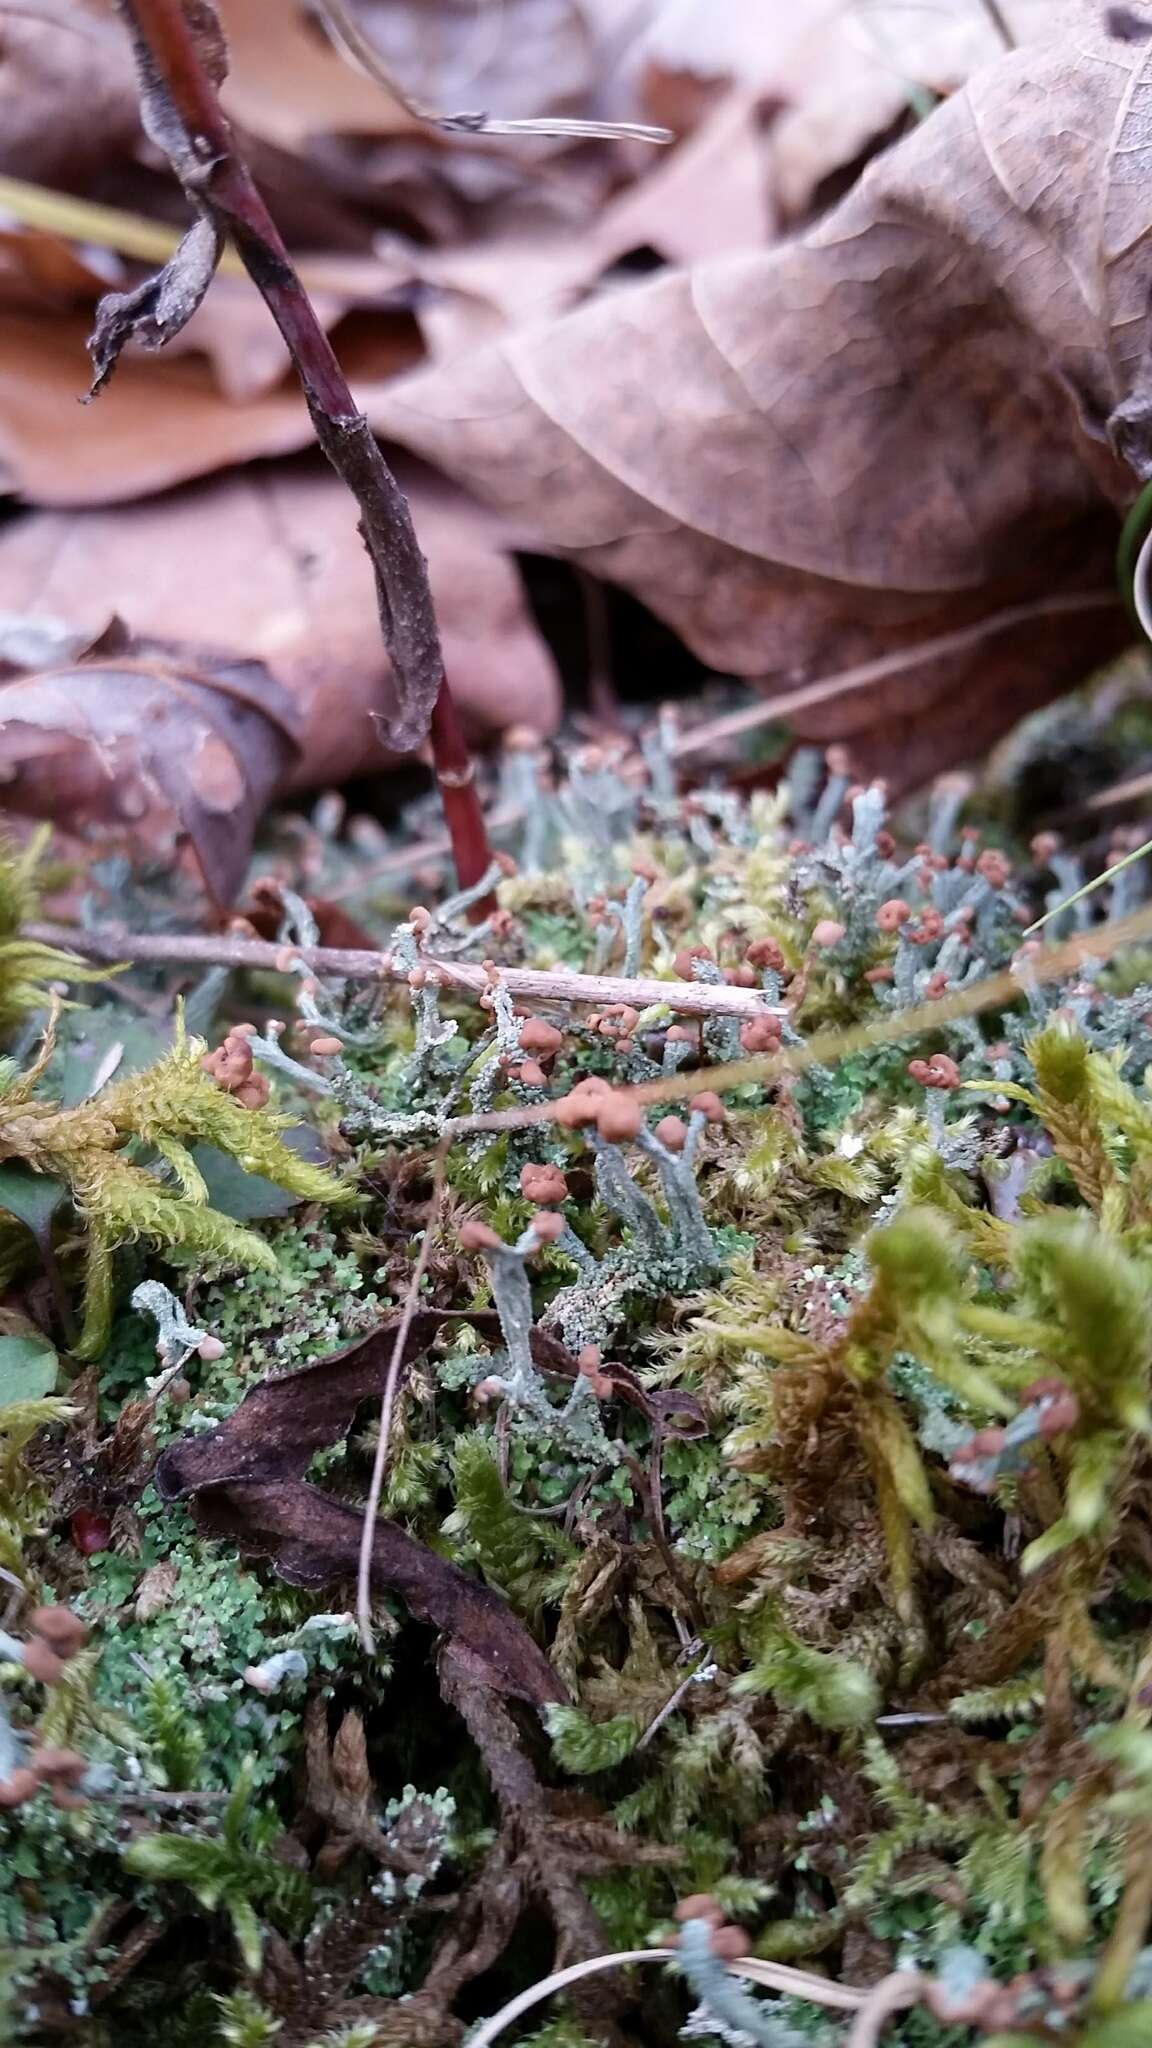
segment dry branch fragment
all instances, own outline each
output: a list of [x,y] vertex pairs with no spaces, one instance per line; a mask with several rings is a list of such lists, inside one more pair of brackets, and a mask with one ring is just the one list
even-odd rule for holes
[[[631,1004],[640,1008],[660,1003],[681,1014],[699,1016],[724,1015],[744,1018],[768,1014],[761,992],[731,984],[664,980],[508,967],[500,971],[511,996],[541,1003]],[[42,942],[70,947],[81,956],[116,964],[128,960],[278,969],[283,948],[270,942],[240,938],[128,933],[111,928],[98,932],[78,932],[71,927],[38,925],[28,927],[28,935]],[[407,984],[408,970],[385,953],[325,947],[294,949],[296,957],[319,972],[355,980],[381,980]],[[481,998],[491,986],[483,965],[428,956],[423,961],[426,972],[448,990]]]

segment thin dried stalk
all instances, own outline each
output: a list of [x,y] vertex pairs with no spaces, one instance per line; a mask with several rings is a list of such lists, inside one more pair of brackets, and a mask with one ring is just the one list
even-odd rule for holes
[[[519,1994],[469,2036],[469,2048],[489,2048],[520,2016],[547,1998],[588,1976],[641,1963],[676,1961],[677,1951],[670,1948],[654,1948],[617,1953],[586,1959],[559,1970]],[[734,1973],[760,1985],[842,2011],[858,2012],[868,2004],[870,1994],[840,1985],[809,1972],[748,1957],[729,1964]]]
[[764,698],[742,709],[692,727],[680,737],[673,749],[675,759],[683,759],[757,730],[777,718],[789,717],[801,710],[824,704],[838,704],[841,699],[932,662],[968,652],[998,635],[1030,622],[1095,610],[1115,611],[1120,601],[1116,590],[1051,595],[1030,603],[1007,608],[972,624]]
[[506,119],[483,112],[440,113],[425,107],[411,96],[390,71],[375,44],[343,0],[316,0],[317,10],[335,46],[364,73],[389,93],[413,118],[436,129],[453,134],[550,137],[579,139],[634,140],[663,146],[674,141],[673,132],[667,128],[638,123],[597,121],[553,116]]
[[371,1618],[371,1575],[376,1524],[387,1470],[395,1403],[408,1337],[434,1241],[438,1232],[446,1182],[448,1143],[443,1141],[437,1151],[432,1195],[419,1253],[407,1289],[385,1377],[382,1394],[377,1443],[362,1527],[357,1577],[357,1617],[361,1642],[367,1656],[374,1656],[376,1647]]
[[143,107],[190,199],[221,237],[229,236],[281,332],[302,386],[318,444],[359,505],[359,530],[373,566],[381,628],[396,680],[396,703],[383,727],[389,743],[404,751],[414,749],[430,731],[435,769],[446,798],[446,816],[461,888],[471,887],[486,872],[492,856],[446,676],[425,563],[415,535],[408,506],[359,407],[260,192],[239,152],[204,62],[200,42],[180,0],[117,0],[135,51]]
[[[117,965],[132,963],[219,966],[275,971],[284,969],[286,953],[317,974],[346,980],[406,983],[409,970],[396,964],[386,952],[332,948],[285,948],[272,942],[222,935],[135,934],[117,931],[87,932],[48,923],[25,926],[26,938],[68,948],[82,957]],[[513,998],[538,1004],[606,1006],[624,1004],[640,1010],[662,1003],[681,1015],[750,1017],[766,1015],[768,1008],[758,991],[737,986],[506,967],[500,973]],[[479,998],[490,985],[485,968],[479,964],[430,958],[422,960],[429,976],[448,992]]]
[[[926,1036],[943,1026],[1019,1000],[1022,982],[1011,968],[944,997],[841,1030],[827,1030],[781,1052],[710,1066],[631,1086],[621,1086],[617,1092],[645,1104],[687,1099],[705,1089],[720,1092],[753,1083],[764,1085],[819,1065],[830,1066],[861,1051]],[[1107,959],[1124,946],[1147,941],[1152,935],[1152,903],[1093,932],[1084,932],[1028,960],[1028,975],[1043,984],[1073,975],[1088,959]],[[446,1129],[452,1136],[520,1128],[552,1120],[553,1104],[548,1104],[454,1119]]]

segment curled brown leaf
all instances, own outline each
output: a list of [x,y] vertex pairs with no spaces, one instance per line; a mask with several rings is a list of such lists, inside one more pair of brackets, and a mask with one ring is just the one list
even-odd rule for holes
[[246,868],[256,822],[296,753],[300,718],[291,697],[263,664],[132,639],[117,620],[75,659],[10,682],[0,690],[0,763],[5,775],[5,802],[13,812],[56,817],[73,829],[93,825],[155,836],[161,818],[173,817],[187,835],[211,894],[222,906],[231,903]]
[[[886,765],[908,782],[985,743],[1033,704],[1073,681],[1123,643],[1126,626],[1108,606],[1118,514],[1152,464],[1152,389],[1144,369],[1145,311],[1152,283],[1152,156],[1140,114],[1152,69],[1148,46],[1114,40],[1097,9],[1081,7],[1061,36],[979,69],[967,86],[870,168],[842,205],[806,237],[774,250],[728,255],[653,279],[381,392],[371,407],[374,423],[446,469],[514,518],[525,543],[558,551],[631,588],[713,666],[784,686],[971,627],[972,645],[869,692],[809,712],[802,730],[882,738]],[[1013,626],[980,639],[983,623],[1019,608]],[[1065,601],[1059,617],[1044,610],[1054,591]]]
[[[185,1437],[162,1453],[154,1480],[163,1499],[190,1499],[205,1533],[234,1540],[245,1552],[271,1557],[279,1574],[294,1584],[321,1585],[355,1577],[363,1513],[328,1495],[302,1477],[314,1453],[346,1436],[360,1404],[378,1395],[397,1327],[395,1317],[362,1340],[306,1368],[255,1387],[221,1426],[209,1434]],[[376,1583],[395,1590],[416,1618],[430,1622],[464,1653],[487,1686],[538,1705],[564,1698],[563,1689],[543,1652],[497,1594],[383,1518],[375,1527],[371,1572]],[[444,1318],[437,1310],[417,1310],[404,1348],[406,1364],[430,1344]]]

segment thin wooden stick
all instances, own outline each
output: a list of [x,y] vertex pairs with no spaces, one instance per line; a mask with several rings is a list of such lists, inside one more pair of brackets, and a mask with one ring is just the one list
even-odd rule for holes
[[301,382],[318,444],[360,506],[360,533],[374,568],[381,630],[397,682],[397,702],[384,725],[387,740],[400,750],[413,750],[430,731],[435,770],[446,798],[446,817],[461,888],[470,887],[487,871],[491,858],[483,816],[463,746],[444,666],[427,573],[407,505],[349,385],[257,186],[237,149],[182,0],[117,0],[133,41],[145,110],[190,198],[232,241],[281,332]]
[[[617,1092],[645,1104],[687,1099],[702,1091],[721,1092],[752,1083],[762,1085],[821,1066],[830,1066],[859,1052],[928,1035],[951,1023],[1018,1002],[1023,993],[1023,978],[1010,969],[941,997],[840,1030],[826,1030],[780,1052],[709,1066],[631,1086],[621,1085]],[[1069,976],[1090,959],[1108,959],[1123,946],[1152,939],[1152,903],[1122,919],[1109,922],[1093,932],[1080,932],[1065,942],[1029,958],[1027,972],[1032,981],[1042,984]],[[555,1105],[547,1104],[454,1118],[444,1131],[453,1137],[523,1128],[552,1120]]]
[[[511,2024],[538,2003],[586,1977],[603,1972],[644,1963],[677,1961],[678,1950],[665,1947],[627,1951],[585,1959],[555,1972],[518,1994],[470,2035],[472,2048],[488,2048]],[[729,1965],[733,1973],[768,1988],[843,2011],[857,2012],[866,2007],[871,1994],[841,1985],[807,1972],[750,1957],[739,1959]]]
[[377,1518],[387,1470],[394,1409],[410,1329],[419,1301],[421,1287],[439,1226],[445,1188],[449,1140],[443,1140],[437,1150],[432,1194],[420,1249],[405,1296],[382,1391],[378,1438],[362,1527],[357,1576],[357,1616],[361,1643],[368,1657],[375,1655],[375,1640],[371,1619],[371,1572]]
[[686,730],[672,749],[675,759],[683,759],[756,730],[775,719],[787,718],[799,710],[826,703],[835,704],[845,697],[933,661],[970,651],[986,640],[1019,626],[1087,611],[1116,610],[1121,602],[1117,591],[1058,593],[1028,604],[1014,606],[967,626],[764,698],[748,706]]
[[1013,52],[1018,46],[1018,41],[1009,23],[999,0],[981,0],[984,11],[1005,49]]
[[[272,942],[225,935],[136,934],[110,929],[94,932],[52,924],[32,924],[23,928],[26,938],[72,950],[82,957],[115,965],[145,963],[229,967],[283,972],[290,958],[321,976],[360,981],[407,982],[408,971],[384,952],[330,948],[288,948]],[[605,1006],[625,1004],[640,1011],[662,1003],[681,1015],[751,1018],[771,1012],[760,991],[730,985],[506,967],[499,971],[513,998],[534,1004]],[[491,984],[484,965],[428,957],[420,963],[444,990],[478,999]]]
[[485,112],[441,113],[423,106],[400,84],[386,64],[384,58],[344,0],[317,0],[318,12],[336,48],[396,100],[415,119],[438,130],[460,135],[529,136],[578,139],[635,140],[663,146],[675,140],[673,131],[665,127],[629,122],[610,122],[563,117],[502,118]]

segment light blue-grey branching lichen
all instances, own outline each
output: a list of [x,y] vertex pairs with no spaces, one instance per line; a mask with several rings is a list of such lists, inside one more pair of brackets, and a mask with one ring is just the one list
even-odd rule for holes
[[726,2048],[810,2048],[811,2038],[772,2010],[771,2004],[753,1998],[713,1949],[714,1924],[707,1918],[685,1920],[680,1928],[678,1966],[683,1971],[700,2003],[680,2036],[689,2040],[711,2037],[724,2043]]
[[482,1249],[490,1271],[493,1297],[499,1317],[505,1348],[501,1369],[486,1372],[481,1383],[485,1397],[505,1400],[514,1428],[553,1443],[557,1451],[587,1465],[610,1463],[620,1455],[620,1447],[606,1438],[593,1386],[586,1375],[577,1375],[562,1406],[554,1405],[532,1355],[531,1334],[535,1321],[527,1262],[548,1243],[563,1242],[563,1232],[548,1227],[562,1222],[550,1211],[536,1217],[513,1244],[505,1244],[487,1227],[464,1226],[463,1242]]
[[[423,2005],[451,1894],[499,1950],[510,1846],[481,1761],[439,1726],[423,1629],[400,1625],[369,1670],[350,1616],[314,1611],[329,1597],[217,1543],[107,1463],[125,1394],[156,1393],[146,1313],[156,1323],[162,1380],[200,1353],[175,1426],[206,1436],[266,1371],[291,1372],[372,1331],[409,1289],[435,1143],[456,1113],[554,1102],[556,1121],[467,1133],[447,1159],[443,1214],[477,1220],[433,1237],[420,1301],[446,1318],[396,1405],[385,1513],[437,1562],[483,1579],[551,1657],[569,1695],[533,1758],[549,1799],[548,1874],[585,1889],[612,1945],[640,1946],[694,1884],[752,1927],[758,1952],[851,1973],[852,1946],[933,1972],[960,1999],[1014,1993],[1013,2022],[1063,2011],[1068,2048],[1131,2048],[1119,2028],[1149,1995],[1140,1910],[1149,1836],[1147,1584],[1142,1482],[1152,1436],[1147,1213],[1152,1177],[1152,983],[1138,954],[1046,983],[1025,925],[1089,868],[1055,843],[1011,859],[962,824],[967,785],[943,783],[903,844],[879,783],[861,785],[846,754],[800,751],[778,791],[682,790],[673,720],[639,745],[612,737],[555,779],[537,742],[508,749],[502,799],[520,814],[521,860],[483,878],[499,909],[473,928],[468,895],[404,914],[369,879],[387,840],[332,809],[283,830],[300,857],[279,897],[284,968],[297,993],[293,1040],[274,1022],[245,1037],[250,1055],[363,1172],[353,1214],[305,1170],[294,1217],[212,1227],[254,1270],[183,1297],[174,1271],[198,1245],[197,1121],[163,1119],[177,1091],[265,1176],[282,1122],[206,1083],[199,1051],[135,1086],[163,1143],[138,1196],[177,1215],[97,1274],[111,1343],[97,1346],[98,1461],[62,1403],[0,1406],[0,1565],[78,1599],[102,1639],[43,1703],[26,1667],[7,1671],[0,1762],[19,1772],[49,1725],[111,1773],[111,1793],[74,1816],[38,1793],[0,1816],[0,1956],[23,2026],[52,1963],[77,2014],[124,1957],[87,1939],[104,1912],[157,1927],[219,1989],[220,2005],[142,1959],[110,1993],[99,2026],[191,2048],[216,2037],[260,2048],[286,2026],[319,2045],[368,1999],[391,2048]],[[617,1091],[733,1052],[772,1052],[955,990],[1010,965],[1019,998],[900,1047],[878,1043],[663,1117]],[[50,1246],[74,1290],[80,1227],[120,1256],[125,1205],[106,1215],[76,1172],[115,1114],[114,1195],[140,1155],[126,1089],[46,1115],[47,1083],[9,1068],[0,1085],[17,1174],[77,1189]],[[738,2048],[841,2040],[842,2026],[744,1988],[690,1922],[681,1955],[696,2008],[683,2038]],[[744,987],[752,1016],[679,1019],[671,1003],[523,1013],[504,970],[523,965]],[[332,882],[375,923],[403,979],[362,990],[309,972],[316,896]],[[313,2022],[287,2010],[274,1973],[245,1988],[269,1930],[333,2004]],[[364,1498],[372,1442],[357,1429],[316,1457],[307,1480],[351,1504]],[[890,2048],[941,2048],[950,2035],[926,2010],[889,2020]],[[69,1533],[78,1485],[92,1486],[106,1548],[84,1557]],[[1073,929],[1136,900],[1137,868],[1067,914]],[[31,1229],[0,1209],[3,1274],[34,1271]],[[484,1009],[435,974],[434,959],[488,963]],[[406,1854],[367,1880],[348,1817]],[[540,2041],[588,2048],[574,2019],[556,2014]],[[447,2036],[459,2014],[432,1999],[429,2027]]]

